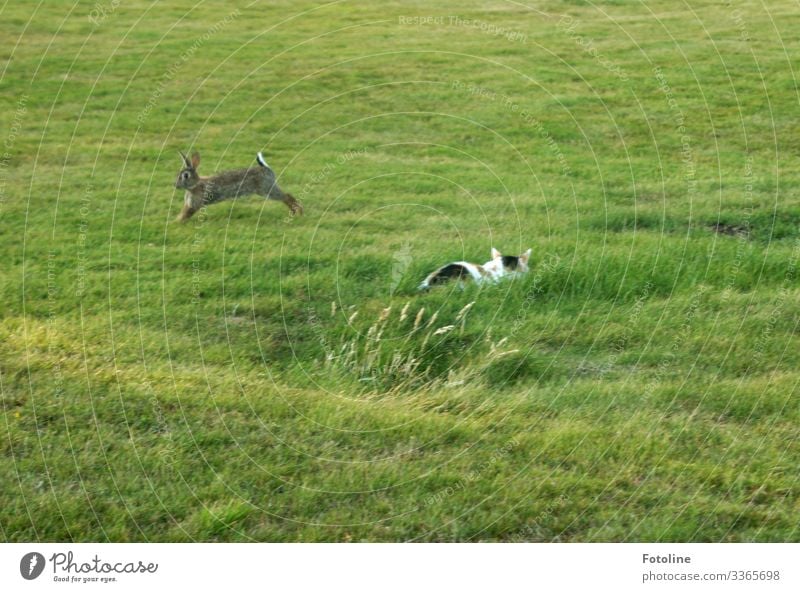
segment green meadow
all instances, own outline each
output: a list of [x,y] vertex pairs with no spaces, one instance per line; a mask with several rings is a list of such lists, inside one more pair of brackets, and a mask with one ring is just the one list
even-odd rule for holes
[[[91,2],[5,2],[0,9],[0,391],[0,539],[7,541],[800,541],[800,362],[798,265],[800,242],[797,4],[783,0],[609,1],[481,2],[161,2],[98,0]],[[253,165],[261,150],[284,188],[302,202],[306,215],[292,218],[283,204],[251,197],[210,206],[183,225],[176,221],[184,196],[174,185],[182,163],[177,151],[201,153],[201,175]],[[447,285],[419,294],[415,286],[433,269],[454,259],[485,263],[493,246],[510,255],[532,248],[530,273],[496,285]]]

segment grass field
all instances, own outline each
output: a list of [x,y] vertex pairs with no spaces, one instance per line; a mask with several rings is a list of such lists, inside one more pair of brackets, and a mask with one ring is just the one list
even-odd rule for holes
[[[707,1],[503,2],[150,2],[5,2],[0,10],[0,254],[0,393],[0,539],[20,541],[800,541],[799,319],[800,196],[796,2]],[[200,174],[252,165],[259,149],[307,213],[292,219],[283,205],[253,197],[209,207],[184,225],[175,221],[184,197],[174,186],[182,149],[201,152]],[[533,247],[531,273],[496,286],[443,287],[421,295],[414,288],[430,270],[450,260],[487,261],[492,246],[512,255]]]

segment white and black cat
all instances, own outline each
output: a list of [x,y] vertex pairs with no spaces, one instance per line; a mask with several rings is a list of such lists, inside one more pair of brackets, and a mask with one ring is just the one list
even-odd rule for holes
[[491,248],[491,260],[482,265],[464,261],[453,262],[443,266],[428,275],[418,287],[419,290],[426,290],[433,286],[452,280],[462,281],[471,279],[477,283],[489,282],[493,283],[505,278],[529,272],[528,261],[531,253],[531,249],[518,256],[503,256],[497,249]]

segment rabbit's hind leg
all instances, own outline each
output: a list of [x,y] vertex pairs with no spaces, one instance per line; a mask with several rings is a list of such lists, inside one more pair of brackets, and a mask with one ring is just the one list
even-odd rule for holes
[[291,211],[292,215],[302,215],[304,210],[300,202],[295,199],[292,195],[287,193],[288,194],[284,194],[284,198],[283,201]]
[[299,201],[296,200],[291,194],[285,193],[274,183],[268,190],[266,197],[271,200],[275,200],[283,202],[290,210],[293,215],[303,214],[303,208]]

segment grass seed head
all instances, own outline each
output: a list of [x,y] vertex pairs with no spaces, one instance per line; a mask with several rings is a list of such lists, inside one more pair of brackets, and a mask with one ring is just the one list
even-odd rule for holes
[[415,319],[413,327],[414,330],[418,329],[421,323],[422,319],[424,315],[425,307],[421,307],[423,308],[420,308],[415,318]]

